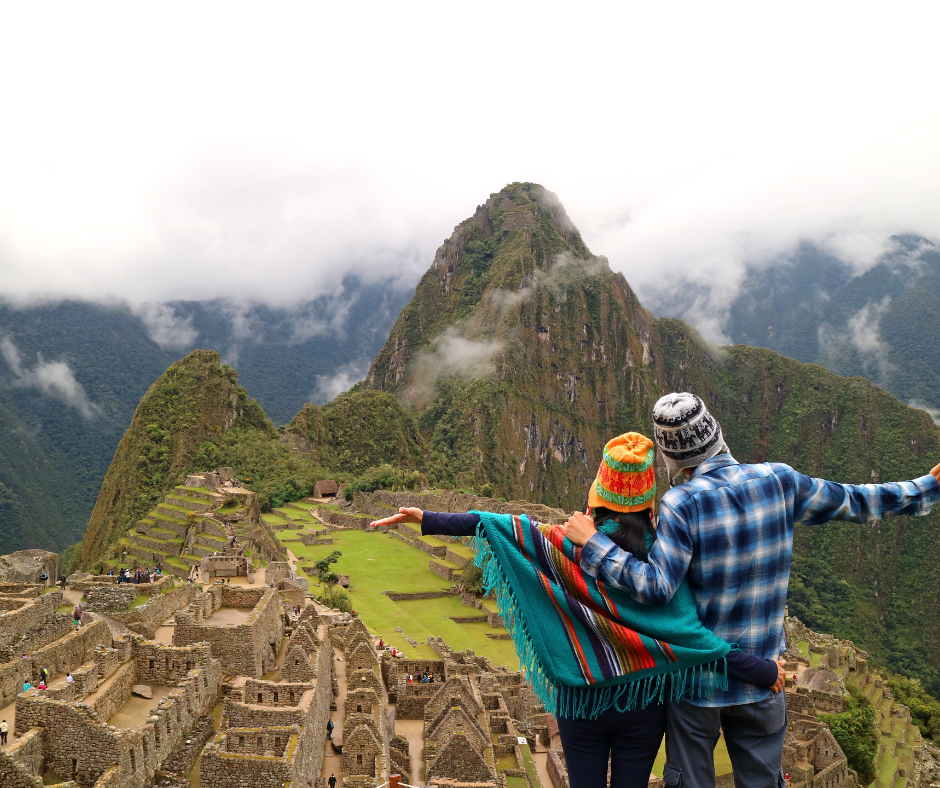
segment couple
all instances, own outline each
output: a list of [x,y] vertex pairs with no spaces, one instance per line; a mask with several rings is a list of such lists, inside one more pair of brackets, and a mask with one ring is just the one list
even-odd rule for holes
[[774,661],[786,648],[783,626],[794,523],[819,524],[832,520],[863,522],[891,515],[925,515],[940,498],[940,465],[914,481],[873,485],[844,485],[808,477],[781,463],[739,464],[730,454],[719,425],[698,396],[675,392],[660,399],[653,410],[655,437],[671,483],[684,471],[690,478],[662,496],[658,525],[654,519],[655,482],[653,441],[635,432],[610,440],[588,498],[593,518],[576,513],[562,526],[538,525],[523,517],[487,513],[443,514],[408,508],[372,524],[421,523],[422,534],[473,535],[487,590],[492,591],[538,698],[557,718],[572,788],[597,788],[606,784],[609,755],[612,787],[645,786],[665,732],[667,757],[663,778],[667,786],[714,787],[713,749],[723,731],[738,788],[778,788],[784,784],[781,765],[786,715],[782,665]]

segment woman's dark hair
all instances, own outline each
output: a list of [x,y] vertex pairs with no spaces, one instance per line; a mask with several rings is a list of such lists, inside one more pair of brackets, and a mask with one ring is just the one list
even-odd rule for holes
[[622,549],[634,554],[638,558],[645,561],[648,555],[646,544],[646,535],[647,531],[654,535],[650,517],[650,510],[646,509],[638,512],[618,512],[605,507],[595,507],[592,512],[596,524],[600,525],[604,520],[612,520],[618,522],[619,528],[613,533],[608,535],[615,544]]

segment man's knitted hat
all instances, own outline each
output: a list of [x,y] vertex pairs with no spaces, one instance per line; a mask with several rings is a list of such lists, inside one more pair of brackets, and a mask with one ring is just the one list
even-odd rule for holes
[[659,399],[653,409],[654,430],[655,438],[664,458],[670,482],[684,469],[695,467],[727,449],[720,426],[697,395],[689,393],[671,393]]
[[655,496],[654,444],[652,440],[642,434],[630,432],[610,440],[605,446],[603,458],[596,479],[589,492],[588,503],[591,508],[604,507],[620,512],[634,512],[653,507]]

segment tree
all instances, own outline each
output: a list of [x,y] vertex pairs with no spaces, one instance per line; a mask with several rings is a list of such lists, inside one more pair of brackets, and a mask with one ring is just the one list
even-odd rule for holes
[[339,557],[342,555],[340,551],[333,550],[328,556],[314,563],[317,576],[321,583],[326,585],[329,591],[339,580],[339,576],[332,571],[331,566],[338,561]]

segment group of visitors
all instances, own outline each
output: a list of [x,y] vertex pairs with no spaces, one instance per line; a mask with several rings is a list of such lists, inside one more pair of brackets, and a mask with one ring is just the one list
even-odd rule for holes
[[[587,513],[575,513],[562,525],[541,525],[526,517],[479,512],[446,514],[408,507],[371,525],[420,524],[422,535],[473,536],[487,589],[493,592],[537,697],[557,719],[572,788],[600,788],[609,784],[611,788],[644,787],[665,734],[664,784],[669,788],[714,788],[713,750],[723,733],[737,788],[769,788],[783,785],[782,752],[787,723],[782,653],[787,649],[783,626],[795,523],[818,525],[834,520],[863,523],[893,515],[923,515],[940,499],[940,465],[913,481],[862,485],[840,484],[807,476],[782,463],[743,464],[731,455],[720,425],[697,395],[677,392],[659,399],[652,412],[655,442],[641,433],[628,432],[607,442],[598,472],[587,492]],[[662,496],[656,517],[655,448],[660,451],[670,488]]]
[[[424,684],[435,683],[435,676],[426,669],[424,671],[419,673],[417,678],[419,682]],[[414,683],[414,675],[409,673],[408,682],[410,684]],[[442,675],[440,679],[441,683],[445,681],[445,677]]]
[[[155,566],[148,571],[140,567],[135,568],[133,571],[129,568],[119,569],[117,577],[117,583],[132,583],[136,584],[145,583],[153,583],[162,577],[162,570],[157,566]],[[108,572],[111,577],[115,574],[113,569]]]

